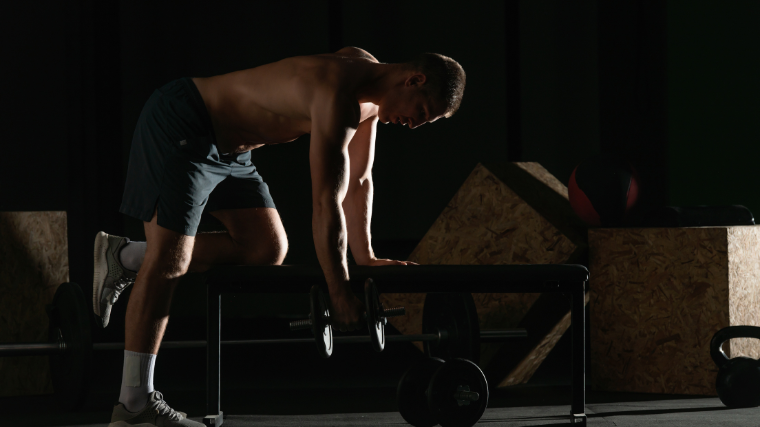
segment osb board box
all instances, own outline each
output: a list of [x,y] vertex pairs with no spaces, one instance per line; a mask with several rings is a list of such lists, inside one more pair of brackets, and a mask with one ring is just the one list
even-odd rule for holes
[[[0,342],[39,342],[48,340],[48,320],[45,307],[52,302],[55,291],[60,284],[69,280],[66,212],[0,212]],[[52,393],[47,356],[11,357],[0,358],[0,396],[10,396]]]
[[[592,386],[601,390],[704,395],[715,395],[715,381],[717,369],[710,357],[709,346],[712,336],[721,328],[732,325],[760,325],[760,227],[750,226],[721,227],[628,229],[589,229],[591,360]],[[733,357],[743,355],[755,358],[760,357],[760,342],[750,339],[735,339],[724,345],[724,350]]]
[[[433,224],[408,259],[423,264],[470,265],[564,263],[579,253],[579,246],[586,252],[585,229],[581,233],[569,205],[566,187],[538,163],[527,162],[485,166],[478,164]],[[514,328],[540,295],[536,293],[522,294],[474,294],[481,329]],[[407,334],[421,333],[424,294],[382,294],[385,306],[406,306],[407,316],[388,320],[400,331]],[[483,344],[481,350],[481,366],[486,366],[502,344]],[[536,367],[544,358],[535,362]]]

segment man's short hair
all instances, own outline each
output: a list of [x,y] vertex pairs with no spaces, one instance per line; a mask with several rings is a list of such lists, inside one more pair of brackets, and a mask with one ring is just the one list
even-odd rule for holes
[[458,110],[462,99],[466,81],[466,75],[461,65],[451,58],[446,56],[434,53],[422,53],[405,63],[409,68],[426,76],[426,82],[421,88],[425,93],[434,97],[438,102],[442,102],[445,107],[445,111],[444,116],[448,118]]

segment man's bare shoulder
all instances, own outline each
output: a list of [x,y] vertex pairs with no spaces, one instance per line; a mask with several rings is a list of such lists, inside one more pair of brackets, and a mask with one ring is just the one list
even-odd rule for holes
[[346,57],[353,57],[367,59],[373,62],[379,63],[379,61],[371,54],[365,50],[357,47],[348,46],[341,49],[335,52],[336,55]]

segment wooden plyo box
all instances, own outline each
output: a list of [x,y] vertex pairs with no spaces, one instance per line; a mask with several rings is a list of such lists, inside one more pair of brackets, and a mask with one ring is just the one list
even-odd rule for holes
[[[44,308],[51,303],[56,290],[61,283],[69,281],[69,275],[66,212],[0,212],[0,342],[39,342],[48,341],[48,318]],[[0,396],[13,396],[52,393],[52,388],[47,355],[28,357],[0,357]]]
[[[760,227],[750,226],[726,227],[622,229],[589,229],[590,281],[590,327],[592,388],[603,390],[681,394],[714,395],[717,369],[710,356],[709,346],[712,335],[723,327],[737,325],[760,325]],[[760,341],[751,339],[734,339],[722,346],[730,357],[745,356],[756,358],[760,355]]]
[[[408,258],[421,264],[452,265],[541,264],[577,263],[586,256],[585,227],[573,212],[569,204],[567,188],[537,162],[478,164]],[[570,325],[569,306],[561,303],[556,307],[555,295],[534,293],[516,294],[473,294],[481,329],[495,329],[523,327],[529,330],[529,338],[518,342],[482,344],[479,363],[495,386],[504,387],[527,382]],[[381,299],[386,306],[404,306],[408,315],[388,320],[400,332],[407,334],[421,334],[425,294],[381,294]],[[527,318],[542,320],[528,325],[522,323]]]

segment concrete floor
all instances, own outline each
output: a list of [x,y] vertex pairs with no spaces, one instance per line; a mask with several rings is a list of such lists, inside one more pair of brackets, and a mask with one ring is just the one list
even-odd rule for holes
[[[381,388],[366,390],[357,389],[329,390],[293,390],[270,395],[260,392],[242,394],[244,398],[223,406],[227,413],[224,425],[231,427],[266,426],[396,426],[407,425],[395,410],[373,411],[370,407],[374,405],[382,406],[392,402],[393,389]],[[726,409],[717,398],[689,398],[673,399],[669,396],[637,395],[625,393],[606,393],[590,392],[587,407],[588,425],[626,427],[659,425],[696,427],[701,426],[760,426],[760,408],[738,409]],[[41,397],[1,399],[3,406],[13,403],[15,410],[3,409],[3,425],[36,427],[59,426],[106,427],[110,416],[107,404],[95,411],[90,408],[78,413],[61,414],[48,409],[52,404],[51,397]],[[494,405],[487,410],[478,424],[499,427],[569,425],[567,418],[570,405],[534,405],[497,407],[503,403],[497,391]],[[255,414],[255,407],[264,407],[268,403],[278,406],[275,400],[287,400],[297,412],[302,412],[305,406],[316,410],[311,412],[329,412],[312,414]],[[170,404],[179,410],[191,410],[182,403],[201,403],[201,399],[189,399],[174,392],[174,398],[166,397]],[[563,391],[561,387],[535,387],[531,394],[550,395],[555,398]],[[341,399],[356,402],[363,399],[373,403],[347,408],[340,404],[329,405],[329,399]],[[191,418],[200,422],[202,415],[190,411]],[[314,397],[322,395],[322,398],[310,399],[306,395]],[[597,397],[605,403],[594,403]]]

